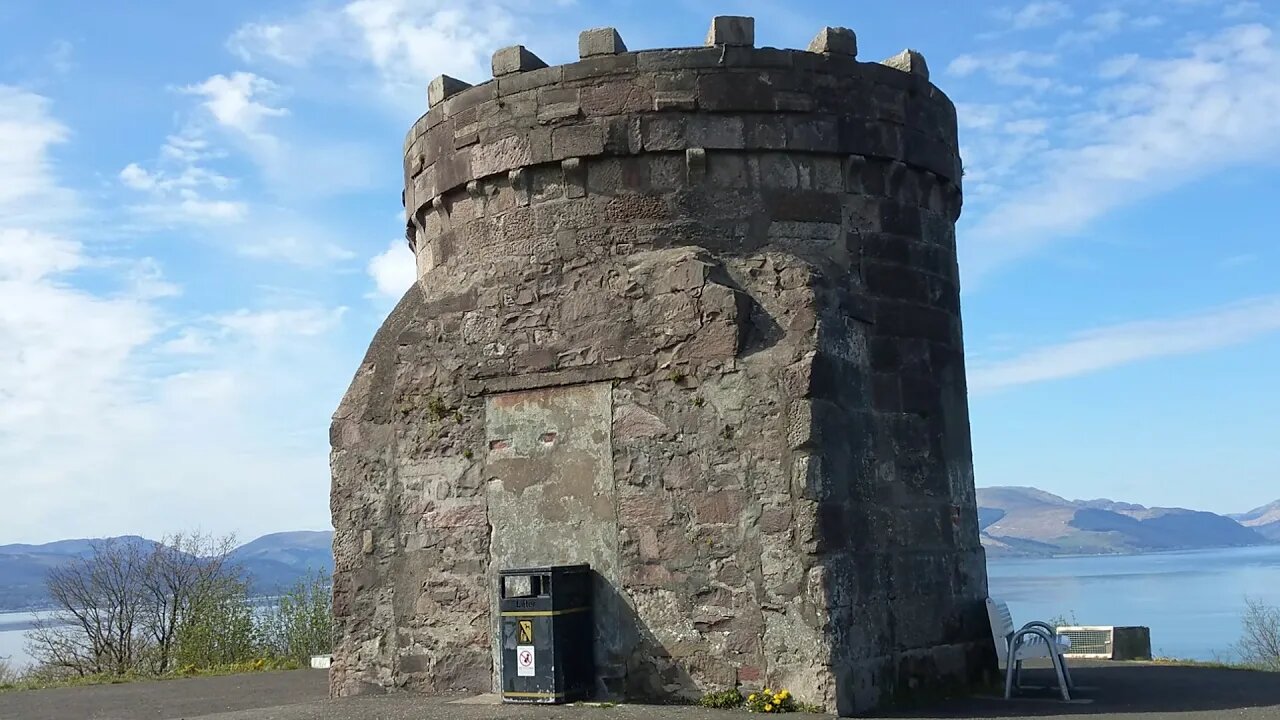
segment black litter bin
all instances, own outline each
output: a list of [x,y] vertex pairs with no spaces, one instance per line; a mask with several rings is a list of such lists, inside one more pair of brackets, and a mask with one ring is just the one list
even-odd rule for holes
[[588,564],[500,570],[499,584],[502,642],[501,672],[503,701],[515,703],[565,703],[590,697],[594,684],[592,597],[592,573]]

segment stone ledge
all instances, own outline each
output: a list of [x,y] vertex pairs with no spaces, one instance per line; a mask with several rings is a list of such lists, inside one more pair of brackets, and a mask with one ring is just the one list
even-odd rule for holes
[[611,363],[587,367],[530,374],[471,379],[466,382],[465,391],[468,396],[477,396],[550,387],[584,384],[632,377],[644,371],[644,360],[625,360]]
[[[417,175],[406,190],[404,201],[406,217],[412,218],[439,198],[464,189],[473,183],[488,183],[515,173],[527,173],[546,167],[563,168],[566,160],[578,160],[577,167],[622,160],[655,159],[675,155],[684,163],[689,151],[702,149],[708,171],[727,167],[720,158],[742,158],[740,164],[754,157],[789,157],[799,165],[828,158],[841,163],[853,157],[861,161],[855,167],[865,169],[867,161],[888,163],[897,169],[898,175],[884,177],[870,185],[866,179],[853,178],[845,187],[845,193],[883,196],[903,181],[902,172],[909,170],[924,175],[930,187],[937,186],[938,192],[929,195],[917,188],[913,205],[958,214],[961,192],[958,175],[960,171],[959,159],[940,146],[913,139],[905,154],[885,151],[886,145],[876,146],[884,140],[857,139],[820,149],[777,147],[768,144],[767,139],[735,148],[736,143],[715,135],[701,137],[682,131],[672,135],[670,145],[656,146],[639,155],[610,146],[593,130],[581,136],[562,132],[559,139],[560,152],[546,153],[547,157],[532,158],[526,146],[503,148],[491,146],[497,153],[492,159],[484,155],[485,147],[472,146],[450,158],[465,161],[465,166],[448,166],[449,175],[439,175],[436,165],[429,166]],[[599,189],[592,191],[592,175],[586,175],[589,194],[597,194]],[[775,187],[766,182],[756,185],[744,184],[740,187]],[[563,126],[557,131],[570,131],[580,126]],[[722,174],[714,173],[710,177],[723,178]],[[925,184],[925,180],[916,180],[917,185]]]

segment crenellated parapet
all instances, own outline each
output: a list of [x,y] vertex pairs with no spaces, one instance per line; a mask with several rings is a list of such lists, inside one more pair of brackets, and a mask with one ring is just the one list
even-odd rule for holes
[[436,77],[429,87],[430,110],[416,122],[405,140],[405,205],[410,239],[420,234],[431,211],[445,209],[440,199],[473,183],[517,188],[533,167],[562,163],[565,183],[585,192],[596,161],[653,154],[686,154],[689,182],[702,176],[697,166],[718,154],[754,155],[779,152],[841,159],[844,191],[862,192],[867,161],[884,175],[897,163],[921,172],[922,194],[938,193],[951,220],[959,213],[961,172],[954,105],[930,81],[922,55],[911,50],[879,63],[857,61],[856,35],[846,28],[822,28],[806,50],[755,48],[752,18],[715,17],[704,47],[629,52],[615,28],[596,28],[580,33],[580,62],[550,67],[522,45],[504,48],[493,54],[493,79],[475,86],[447,76]]

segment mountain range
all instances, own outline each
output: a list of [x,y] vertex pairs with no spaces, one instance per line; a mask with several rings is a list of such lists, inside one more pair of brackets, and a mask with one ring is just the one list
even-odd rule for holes
[[1231,516],[1180,508],[1149,507],[1106,499],[1069,500],[1032,487],[990,487],[978,489],[979,521],[982,542],[991,556],[1131,553],[1271,544],[1280,541],[1280,500],[1248,512]]
[[1253,529],[1257,532],[1275,541],[1280,541],[1280,499],[1269,504],[1245,513],[1230,516],[1242,525]]
[[[329,531],[294,531],[266,535],[233,549],[230,559],[243,569],[253,593],[267,595],[285,588],[318,572],[331,573],[333,565],[331,545],[333,533]],[[42,608],[48,604],[43,582],[48,569],[64,563],[73,557],[91,555],[95,539],[72,539],[37,545],[0,545],[0,612]],[[122,536],[116,539],[124,542],[151,545],[156,541],[136,536]]]
[[[1046,556],[1068,554],[1133,553],[1183,549],[1259,545],[1280,542],[1280,500],[1244,513],[1225,515],[1179,508],[1154,508],[1106,499],[1072,501],[1032,487],[990,487],[977,489],[981,538],[990,556]],[[271,594],[317,572],[332,572],[332,531],[297,531],[268,534],[238,547],[230,555],[244,570],[256,594]],[[94,539],[70,539],[39,545],[0,545],[0,612],[42,608],[47,604],[43,583],[46,571],[74,557],[92,554]],[[147,544],[155,542],[138,536],[123,536],[118,540]]]

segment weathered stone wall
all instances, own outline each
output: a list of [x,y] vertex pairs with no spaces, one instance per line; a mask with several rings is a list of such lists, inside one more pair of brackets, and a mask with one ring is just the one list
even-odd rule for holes
[[336,648],[330,685],[340,695],[395,688],[490,691],[497,673],[493,590],[500,567],[588,561],[600,572],[596,654],[602,692],[644,698],[770,683],[842,712],[867,709],[900,692],[969,681],[989,664],[984,554],[978,541],[959,309],[954,224],[961,207],[955,112],[913,51],[881,64],[856,62],[852,32],[827,28],[808,52],[750,48],[749,23],[719,18],[706,48],[627,53],[612,30],[583,33],[581,63],[547,68],[524,48],[495,54],[496,79],[473,88],[446,77],[432,83],[433,104],[405,141],[405,206],[420,277],[379,331],[333,422]]

